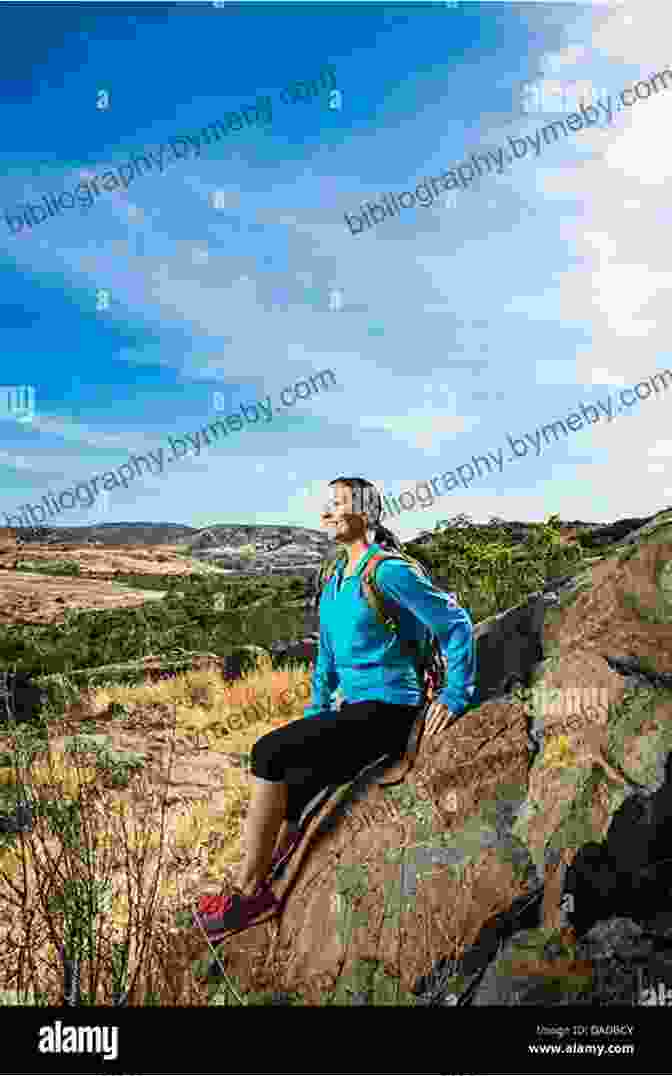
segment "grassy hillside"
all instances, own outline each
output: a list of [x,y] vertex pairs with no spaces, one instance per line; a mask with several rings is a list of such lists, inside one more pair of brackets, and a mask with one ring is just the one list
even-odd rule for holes
[[267,647],[278,638],[291,636],[302,630],[302,612],[289,606],[307,594],[307,584],[302,579],[275,577],[270,580],[198,575],[188,576],[114,576],[114,582],[169,592],[163,601],[148,603],[140,608],[95,612],[66,613],[62,623],[53,625],[0,625],[0,665],[40,675],[133,660],[149,654],[161,655],[177,647],[214,653],[223,656],[247,641]]

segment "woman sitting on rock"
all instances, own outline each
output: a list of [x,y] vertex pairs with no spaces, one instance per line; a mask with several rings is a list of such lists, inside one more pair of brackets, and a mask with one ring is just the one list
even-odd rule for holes
[[[410,650],[430,629],[438,638],[447,676],[427,715],[426,735],[434,735],[475,703],[476,658],[472,623],[468,612],[402,561],[382,562],[376,570],[375,585],[399,611],[399,638],[380,624],[362,594],[358,576],[369,558],[376,552],[401,551],[395,536],[379,524],[382,508],[381,497],[371,483],[358,478],[339,478],[330,483],[334,493],[322,516],[322,524],[348,556],[325,588],[320,601],[320,640],[313,680],[313,700],[303,717],[260,737],[251,751],[252,796],[246,823],[245,856],[239,868],[237,882],[225,896],[202,898],[200,906],[210,936],[245,928],[277,905],[268,873],[288,855],[301,837],[297,824],[306,805],[329,784],[343,784],[386,755],[401,759],[424,698]],[[344,700],[339,712],[330,708],[331,696],[339,686]]]

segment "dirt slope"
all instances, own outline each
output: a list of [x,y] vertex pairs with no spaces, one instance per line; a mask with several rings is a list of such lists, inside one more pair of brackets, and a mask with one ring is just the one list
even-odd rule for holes
[[55,622],[62,618],[64,609],[79,610],[102,610],[138,606],[149,600],[160,600],[165,592],[134,590],[123,587],[112,582],[73,577],[50,577],[39,573],[5,572],[0,574],[0,622],[5,624],[34,623],[46,624]]

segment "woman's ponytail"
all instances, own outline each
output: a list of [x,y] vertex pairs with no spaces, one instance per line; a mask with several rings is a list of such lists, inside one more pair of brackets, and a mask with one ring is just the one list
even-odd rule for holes
[[379,545],[384,549],[392,550],[402,552],[402,547],[395,535],[380,523],[376,525],[374,536],[374,542]]

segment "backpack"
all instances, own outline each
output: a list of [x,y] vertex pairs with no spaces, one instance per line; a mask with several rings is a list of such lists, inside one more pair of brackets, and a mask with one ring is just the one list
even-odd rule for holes
[[[364,596],[379,621],[387,630],[399,634],[399,621],[395,604],[385,597],[375,583],[375,572],[379,564],[388,560],[403,560],[413,571],[419,572],[431,581],[431,577],[423,565],[402,551],[375,553],[356,574],[360,576]],[[412,658],[418,676],[418,680],[423,696],[423,705],[434,698],[444,685],[446,667],[437,636],[429,629],[425,629],[425,636],[418,649],[414,642],[399,639],[401,649]],[[334,559],[323,563],[317,575],[314,608],[318,609],[323,590],[334,575],[339,565],[348,558],[344,552]],[[456,593],[450,593],[450,602],[456,604],[458,600]]]

